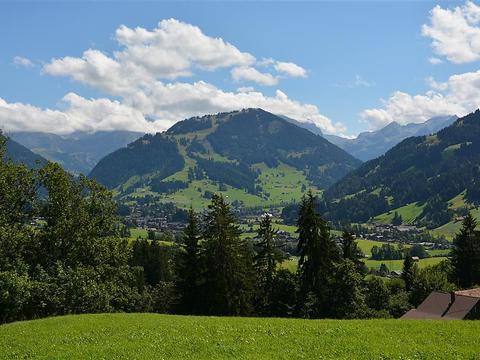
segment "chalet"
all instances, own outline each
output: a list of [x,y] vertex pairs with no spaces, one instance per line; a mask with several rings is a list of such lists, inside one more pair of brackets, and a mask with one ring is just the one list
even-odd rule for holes
[[447,293],[434,291],[415,309],[409,311],[400,318],[403,319],[428,319],[451,320],[471,320],[480,319],[480,288],[472,289]]

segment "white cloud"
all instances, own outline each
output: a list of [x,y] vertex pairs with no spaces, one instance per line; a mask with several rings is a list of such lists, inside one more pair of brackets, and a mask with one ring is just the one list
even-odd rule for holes
[[423,122],[435,116],[444,115],[454,115],[463,116],[475,110],[480,107],[480,69],[479,71],[460,74],[451,76],[444,82],[438,82],[431,78],[427,79],[431,89],[424,94],[411,95],[407,93],[398,91],[393,94],[389,99],[383,102],[384,107],[364,110],[361,115],[371,126],[374,129],[384,126],[390,122],[395,121],[402,124]]
[[169,126],[165,122],[148,122],[139,111],[122,104],[120,102],[107,99],[86,99],[73,93],[69,93],[63,97],[62,102],[66,109],[65,111],[38,108],[29,104],[17,103],[8,103],[0,97],[0,128],[8,132],[23,131],[39,131],[60,134],[65,134],[80,131],[92,132],[101,131],[109,131],[119,129],[152,132],[164,130]]
[[279,62],[277,61],[274,66],[275,70],[279,71],[277,72],[283,73],[289,76],[294,77],[306,77],[307,73],[305,69],[298,65],[294,63],[290,62]]
[[[107,96],[114,96],[120,100],[98,99],[85,99],[69,93],[64,99],[64,111],[37,108],[29,105],[3,103],[4,113],[8,110],[11,120],[5,115],[0,118],[9,129],[25,125],[29,128],[37,126],[37,130],[64,133],[83,129],[90,131],[109,128],[135,130],[148,132],[164,130],[177,121],[193,116],[253,107],[288,116],[300,121],[313,122],[327,133],[341,133],[345,131],[343,124],[335,123],[321,114],[316,106],[295,101],[278,89],[273,97],[265,95],[252,88],[240,88],[235,92],[225,91],[205,81],[185,82],[176,78],[190,76],[195,69],[211,71],[222,68],[230,68],[233,79],[239,81],[247,80],[266,85],[276,85],[282,76],[300,76],[306,72],[294,63],[282,63],[272,59],[257,61],[253,55],[242,51],[221,39],[207,36],[197,27],[171,19],[161,21],[156,29],[151,30],[121,26],[116,30],[116,38],[120,46],[119,50],[110,55],[97,49],[88,49],[79,57],[68,56],[48,62],[42,70],[45,74],[69,77],[87,86],[100,90]],[[267,66],[274,69],[277,64],[282,74],[275,75],[257,70],[254,66]],[[32,120],[28,124],[22,121],[20,115]],[[39,121],[33,120],[38,114]]]
[[239,87],[237,90],[237,92],[242,93],[254,92],[255,91],[254,87],[248,86],[246,87]]
[[480,7],[468,0],[463,6],[457,6],[453,8],[443,8],[437,4],[430,12],[430,24],[423,25],[422,30],[423,36],[428,37],[432,40],[432,46],[435,52],[439,55],[444,56],[450,61],[454,63],[466,63],[480,60]]
[[240,67],[235,67],[231,72],[232,78],[236,81],[243,81],[241,80],[249,81],[268,86],[272,86],[278,84],[278,79],[269,73],[263,73],[252,67],[248,66],[244,66]]
[[30,59],[23,57],[19,56],[15,56],[12,61],[14,65],[30,68],[34,67],[35,65]]
[[436,57],[429,57],[428,60],[430,64],[435,65],[441,64],[443,61],[440,59]]

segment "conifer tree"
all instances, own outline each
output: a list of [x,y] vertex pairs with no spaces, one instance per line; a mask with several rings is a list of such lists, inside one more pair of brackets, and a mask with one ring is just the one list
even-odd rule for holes
[[302,311],[304,316],[314,317],[318,317],[325,313],[324,305],[328,297],[328,277],[332,270],[333,263],[339,259],[339,256],[336,245],[330,237],[330,233],[328,225],[316,212],[316,199],[310,190],[307,195],[302,198],[302,202],[300,206],[298,224],[298,242],[300,286],[300,305],[308,303],[310,308]]
[[465,218],[463,222],[463,227],[454,239],[454,248],[452,252],[452,263],[454,271],[454,276],[458,285],[463,288],[472,287],[470,286],[480,284],[480,232],[474,230],[478,224],[470,213]]
[[253,255],[251,246],[239,237],[241,233],[237,225],[229,205],[221,195],[214,194],[204,219],[204,227],[203,236],[205,243],[205,289],[206,313],[217,315],[246,315],[250,313],[252,304],[253,284]]
[[257,253],[255,257],[255,267],[257,280],[256,285],[257,290],[256,295],[256,306],[260,313],[268,315],[269,311],[268,309],[270,305],[277,268],[277,264],[279,260],[279,254],[275,245],[275,237],[278,231],[272,227],[272,218],[271,214],[265,213],[261,219],[258,234],[259,241],[257,245]]
[[201,306],[201,287],[202,270],[200,258],[200,230],[197,216],[191,207],[188,212],[188,223],[184,231],[184,252],[181,252],[179,264],[179,282],[178,286],[180,294],[180,311],[186,314],[197,314]]
[[413,284],[415,279],[417,268],[417,266],[414,261],[411,255],[407,254],[404,260],[403,265],[402,274],[401,276],[405,283],[405,288],[409,293],[412,289]]

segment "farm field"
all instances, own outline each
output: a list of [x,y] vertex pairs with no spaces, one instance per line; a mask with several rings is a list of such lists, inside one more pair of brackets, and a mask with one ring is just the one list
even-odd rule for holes
[[[363,259],[363,260],[368,268],[379,269],[382,263],[383,263],[387,266],[390,271],[395,270],[401,270],[403,266],[403,260],[377,260]],[[448,258],[446,257],[432,257],[430,258],[420,259],[418,263],[419,268],[422,268],[435,265]],[[290,271],[295,272],[297,269],[298,258],[292,256],[292,258],[281,263],[279,267],[283,269],[287,269]]]
[[390,224],[396,212],[401,216],[404,223],[409,224],[413,223],[417,217],[421,215],[422,211],[423,211],[424,205],[420,205],[417,203],[413,203],[397,208],[383,214],[379,215],[374,218],[374,221],[385,224]]
[[[382,263],[383,263],[387,266],[390,271],[395,270],[401,270],[403,266],[403,260],[371,260],[367,259],[363,262],[370,268],[379,269]],[[433,257],[431,258],[420,259],[418,262],[418,267],[423,268],[429,266],[435,265],[448,258],[445,257]]]
[[480,322],[466,321],[348,320],[320,320],[198,317],[149,314],[100,314],[68,316],[14,323],[0,326],[0,355],[7,359],[193,359],[408,359],[473,359],[478,357],[478,334],[480,330]]

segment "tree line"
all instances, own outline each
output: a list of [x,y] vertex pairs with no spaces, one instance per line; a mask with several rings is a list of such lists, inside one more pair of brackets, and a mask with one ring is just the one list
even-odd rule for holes
[[418,269],[408,256],[402,278],[388,280],[368,276],[353,234],[345,230],[340,245],[331,238],[328,223],[318,214],[315,196],[310,192],[302,199],[298,214],[298,269],[295,273],[278,266],[283,258],[272,217],[267,213],[261,218],[256,239],[244,239],[228,202],[220,195],[213,195],[211,203],[203,213],[188,212],[188,223],[179,246],[170,246],[158,240],[138,239],[132,242],[121,238],[115,203],[109,191],[91,179],[73,177],[56,164],[50,163],[38,171],[1,160],[0,165],[0,322],[4,322],[67,314],[110,312],[151,312],[204,315],[301,317],[306,318],[362,318],[399,316],[418,303],[433,290],[450,290],[456,286],[465,287],[480,283],[480,238],[471,215],[466,218],[462,232],[458,235],[452,261],[433,268]]

